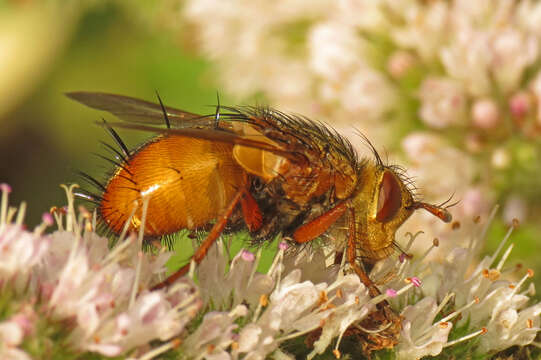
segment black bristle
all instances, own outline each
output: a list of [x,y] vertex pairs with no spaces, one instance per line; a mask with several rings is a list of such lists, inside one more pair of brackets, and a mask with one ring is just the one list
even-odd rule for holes
[[126,171],[128,174],[133,175],[133,173],[129,171],[129,169],[122,164],[112,159],[107,157],[100,154],[94,153],[94,155],[103,159]]
[[102,119],[104,125],[108,132],[112,137],[118,146],[121,148],[122,152],[126,158],[130,158],[130,153],[127,147],[118,134],[113,128],[109,126],[105,120],[106,119]]
[[120,159],[124,162],[127,162],[127,158],[120,152],[112,146],[109,144],[103,141],[100,141],[101,144],[105,146],[108,150],[112,151]]
[[157,90],[156,91],[156,95],[157,97],[163,113],[164,119],[166,123],[166,126],[169,130],[171,127],[168,115],[165,107]]
[[79,171],[78,174],[80,176],[89,184],[94,186],[100,190],[105,191],[106,187],[93,177],[86,173],[81,171]]

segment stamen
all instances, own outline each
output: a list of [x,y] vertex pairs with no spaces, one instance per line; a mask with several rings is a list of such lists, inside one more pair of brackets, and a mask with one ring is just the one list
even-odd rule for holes
[[410,249],[415,239],[420,235],[424,233],[423,231],[419,231],[414,234],[408,232],[404,235],[411,237],[410,238],[404,250],[407,253]]
[[354,326],[365,333],[374,334],[384,331],[390,327],[393,323],[390,321],[383,326],[377,329],[367,329],[362,326],[359,324],[354,324]]
[[496,268],[500,272],[504,264],[511,252],[514,246],[514,243],[510,244],[510,245],[502,256],[502,257]]
[[141,223],[139,228],[138,243],[138,252],[137,256],[138,256],[136,267],[135,277],[131,295],[129,305],[130,308],[134,304],[138,290],[141,272],[143,254],[141,250],[142,246],[147,213],[150,197],[146,196],[148,197],[143,197],[143,205]]
[[488,330],[484,327],[483,328],[475,332],[468,335],[462,337],[453,341],[451,341],[442,346],[444,347],[444,348],[452,346],[458,343],[463,342],[470,339],[483,334],[487,333]]
[[63,216],[64,212],[60,209],[55,206],[52,206],[49,211],[54,217],[59,231],[64,231],[63,224]]
[[178,347],[183,342],[178,338],[176,338],[164,344],[153,349],[137,359],[138,360],[150,360],[155,358],[159,355],[164,353],[170,350]]
[[15,207],[9,207],[8,210],[6,220],[6,224],[11,224],[14,216],[17,211],[17,208]]
[[22,202],[19,207],[15,224],[22,227],[24,219],[26,210],[26,202]]
[[1,183],[0,186],[0,190],[2,193],[2,197],[0,207],[0,226],[2,225],[6,225],[7,223],[6,219],[8,207],[8,202],[9,194],[12,190],[10,186],[6,183]]
[[510,226],[506,234],[498,246],[498,247],[494,253],[491,257],[488,266],[492,265],[492,264],[495,260],[500,252],[512,233],[514,229],[514,227],[512,226]]
[[136,240],[135,239],[135,235],[134,235],[129,238],[119,243],[117,241],[117,245],[113,248],[111,250],[107,255],[105,259],[102,261],[102,265],[105,266],[110,262],[118,262],[121,260],[121,256],[127,254],[124,254],[124,249],[130,246],[131,242]]
[[256,255],[254,263],[253,263],[251,272],[248,280],[248,284],[252,284],[251,283],[256,272],[261,258],[262,252],[262,247],[260,247],[257,252]]
[[52,215],[47,212],[42,215],[42,223],[35,228],[34,230],[34,234],[37,235],[41,235],[46,228],[54,224],[54,220]]
[[253,316],[252,321],[254,323],[258,320],[259,316],[260,315],[263,308],[268,306],[269,300],[267,295],[265,294],[261,294],[259,300],[258,305],[255,311]]
[[124,240],[127,232],[129,228],[136,211],[138,207],[138,205],[137,201],[134,201],[132,210],[128,218],[124,224],[121,234],[120,234],[118,242],[120,242]]
[[188,275],[191,279],[194,279],[195,271],[197,265],[195,261],[196,260],[192,258],[190,262],[190,266],[189,270]]
[[[451,298],[455,296],[455,294],[453,293],[448,293],[441,302],[436,310],[436,314],[440,313],[443,308]],[[440,320],[443,321],[448,321],[446,320]]]
[[476,298],[467,304],[457,310],[456,310],[447,316],[438,321],[440,322],[447,322],[449,321],[467,309],[475,304],[479,304],[480,300],[476,296]]
[[412,285],[416,287],[420,287],[422,284],[421,280],[417,277],[413,276],[415,277],[409,277],[403,280],[407,283],[411,283]]
[[516,294],[516,293],[524,283],[527,279],[533,277],[534,273],[532,269],[528,269],[526,274],[521,278],[517,284],[516,283],[513,289],[512,295]]
[[430,253],[433,249],[439,246],[439,240],[436,238],[434,238],[433,241],[433,243],[425,252],[419,259],[418,262],[422,262]]
[[63,184],[61,186],[65,191],[67,195],[68,204],[67,204],[66,227],[66,231],[72,232],[75,234],[79,233],[75,228],[76,224],[75,222],[76,216],[74,208],[74,202],[73,189],[80,187],[76,184],[69,185],[69,187]]
[[410,282],[408,284],[397,291],[395,289],[396,294],[393,295],[395,296],[389,296],[391,295],[386,292],[385,294],[381,294],[371,299],[370,299],[369,303],[374,304],[374,305],[379,303],[389,298],[399,296],[410,289],[410,288],[414,287],[414,283]]

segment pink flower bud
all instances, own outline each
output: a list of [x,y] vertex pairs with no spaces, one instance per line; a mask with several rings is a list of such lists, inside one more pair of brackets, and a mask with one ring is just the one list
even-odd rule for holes
[[243,250],[241,255],[242,259],[249,262],[253,262],[255,259],[255,255],[252,253],[246,250]]
[[414,64],[416,59],[409,53],[404,51],[398,51],[393,53],[389,59],[387,65],[387,69],[391,76],[395,78],[399,78],[405,75]]
[[482,129],[491,129],[495,127],[499,124],[500,120],[500,115],[499,110],[497,104],[493,100],[489,99],[481,99],[474,103],[471,110],[473,123],[476,126]]
[[45,225],[50,226],[54,224],[54,219],[52,215],[48,212],[44,212],[42,216],[42,221]]
[[514,94],[509,101],[509,106],[511,114],[515,118],[521,118],[528,114],[531,107],[531,103],[530,96],[525,92],[519,92]]
[[5,183],[1,183],[0,186],[0,191],[5,192],[3,193],[7,193],[9,194],[12,190],[11,186],[9,184]]
[[412,284],[416,287],[420,287],[422,283],[420,279],[419,278],[414,276],[410,278]]

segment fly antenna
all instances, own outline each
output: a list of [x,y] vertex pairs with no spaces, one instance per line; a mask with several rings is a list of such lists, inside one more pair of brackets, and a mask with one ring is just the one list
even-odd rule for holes
[[415,202],[408,208],[414,210],[419,209],[423,209],[429,212],[439,218],[446,223],[448,223],[452,221],[452,215],[445,209],[447,208],[442,208],[439,206],[426,203],[422,202]]

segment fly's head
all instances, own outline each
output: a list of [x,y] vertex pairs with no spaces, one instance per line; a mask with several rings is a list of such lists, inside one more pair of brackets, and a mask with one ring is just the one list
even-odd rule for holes
[[449,212],[443,208],[416,200],[414,194],[414,188],[410,180],[405,176],[403,171],[400,167],[383,165],[379,163],[368,163],[363,167],[357,191],[353,199],[353,204],[355,211],[356,235],[356,243],[362,257],[370,261],[376,261],[391,255],[395,242],[395,234],[398,229],[412,214],[417,209],[425,209],[445,222],[450,222],[452,218]]

